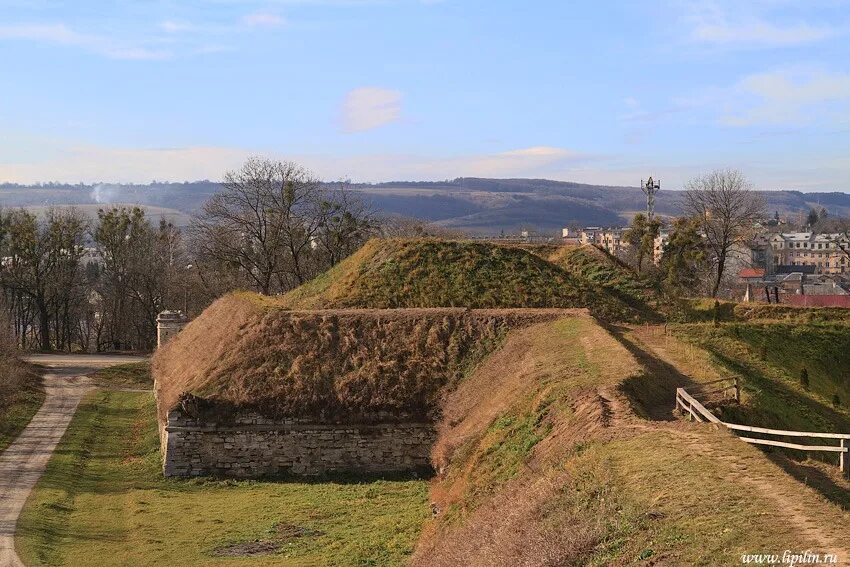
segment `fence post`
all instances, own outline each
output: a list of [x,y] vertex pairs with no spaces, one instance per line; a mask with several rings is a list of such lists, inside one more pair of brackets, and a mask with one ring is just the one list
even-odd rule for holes
[[734,378],[734,382],[735,398],[736,403],[740,404],[740,384],[739,377],[735,376]]
[[845,440],[843,437],[840,441],[840,446],[842,450],[839,454],[840,455],[839,462],[840,470],[842,473],[846,473],[846,468],[845,464],[846,460],[846,451]]

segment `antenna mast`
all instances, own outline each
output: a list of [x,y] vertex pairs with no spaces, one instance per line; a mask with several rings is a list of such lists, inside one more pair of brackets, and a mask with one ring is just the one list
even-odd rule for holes
[[645,183],[641,179],[641,188],[647,198],[647,220],[652,220],[654,216],[655,196],[660,189],[660,180],[655,180],[650,176]]

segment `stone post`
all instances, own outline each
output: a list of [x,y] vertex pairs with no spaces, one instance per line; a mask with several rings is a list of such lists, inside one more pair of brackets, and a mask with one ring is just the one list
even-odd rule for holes
[[183,312],[178,310],[174,311],[169,310],[158,313],[157,321],[157,348],[160,348],[183,329],[188,322],[187,318]]

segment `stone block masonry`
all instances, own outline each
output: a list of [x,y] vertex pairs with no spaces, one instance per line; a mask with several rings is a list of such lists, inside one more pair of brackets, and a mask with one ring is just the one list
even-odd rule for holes
[[170,412],[162,435],[164,454],[164,475],[172,477],[214,476],[245,478],[286,475],[318,475],[337,472],[380,473],[422,470],[430,467],[430,451],[436,436],[433,423],[329,424],[292,419],[273,420],[248,411],[228,418],[226,422],[212,423],[207,419],[202,421],[189,416],[179,406]]

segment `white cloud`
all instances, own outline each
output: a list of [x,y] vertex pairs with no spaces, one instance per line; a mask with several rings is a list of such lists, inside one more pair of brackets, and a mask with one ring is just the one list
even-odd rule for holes
[[28,24],[6,25],[0,26],[0,39],[31,41],[59,45],[79,47],[113,59],[136,59],[140,60],[165,59],[171,56],[170,52],[159,49],[152,49],[145,46],[116,41],[108,37],[81,33],[71,29],[66,24]]
[[730,48],[739,47],[762,48],[789,47],[821,41],[838,35],[838,29],[826,23],[814,25],[808,22],[798,21],[790,21],[778,22],[776,14],[767,14],[765,10],[770,8],[770,3],[757,3],[725,2],[717,0],[704,0],[689,3],[685,21],[690,28],[690,40],[699,44]]
[[161,30],[170,33],[177,33],[189,31],[193,30],[195,28],[192,24],[185,22],[170,20],[165,20],[160,22],[158,26]]
[[761,21],[752,21],[739,24],[719,23],[701,23],[694,28],[691,35],[692,39],[698,42],[719,45],[746,45],[762,47],[773,47],[790,46],[820,41],[836,35],[835,29],[825,26],[812,26],[804,23],[784,27]]
[[285,20],[280,16],[272,13],[256,12],[243,16],[242,23],[251,27],[279,27],[285,24]]
[[[73,182],[148,182],[153,179],[191,180],[220,178],[225,170],[235,168],[251,154],[246,150],[216,147],[195,147],[156,149],[134,148],[113,148],[83,144],[67,144],[56,148],[44,157],[17,160],[13,162],[0,163],[0,181],[31,183],[46,180]],[[31,151],[29,155],[42,155]]]
[[545,176],[566,167],[588,161],[589,156],[572,150],[546,146],[537,146],[501,152],[450,157],[391,153],[356,155],[301,155],[259,151],[255,149],[198,146],[194,147],[157,149],[139,148],[117,148],[45,139],[30,141],[33,148],[51,148],[50,151],[28,151],[10,155],[15,157],[0,163],[0,181],[29,183],[47,180],[74,182],[147,182],[154,178],[176,180],[219,179],[226,170],[235,168],[250,155],[257,154],[297,161],[312,169],[323,179],[350,178],[357,181],[371,181],[401,179],[435,180],[463,176]]
[[342,106],[342,124],[344,132],[358,132],[373,129],[397,121],[400,116],[402,95],[399,91],[377,87],[362,87],[348,91]]
[[828,104],[850,102],[850,74],[839,72],[830,72],[822,70],[787,69],[749,75],[741,80],[732,90],[731,95],[732,101],[727,106],[735,105],[736,109],[726,113],[722,118],[723,123],[734,126],[745,126],[757,124],[796,124],[809,122],[817,118]]

